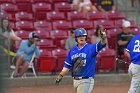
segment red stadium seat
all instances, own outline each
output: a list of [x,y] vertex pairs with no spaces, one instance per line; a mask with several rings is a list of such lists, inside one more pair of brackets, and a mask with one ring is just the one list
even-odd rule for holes
[[8,17],[8,14],[6,12],[2,11],[0,11],[0,19],[4,17]]
[[3,10],[7,12],[16,12],[17,10],[17,6],[15,4],[11,3],[4,3],[0,5],[1,6],[1,10]]
[[36,29],[41,28],[45,28],[47,30],[52,30],[52,26],[50,22],[46,21],[37,21],[33,23],[35,24],[34,25]]
[[57,2],[59,3],[55,3],[54,6],[55,10],[59,11],[60,12],[68,12],[72,11],[71,4],[67,2]]
[[87,16],[89,20],[93,20],[106,19],[106,14],[102,12],[96,11],[92,11],[94,12],[89,12],[87,15]]
[[108,42],[109,48],[114,49],[116,49],[116,41],[117,43],[116,39],[116,35],[121,32],[121,30],[116,28],[112,29],[107,30],[106,34],[107,33]]
[[50,36],[53,38],[59,39],[63,39],[68,37],[68,32],[67,31],[59,30],[54,30],[50,31]]
[[115,65],[116,58],[115,55],[115,50],[107,48],[106,48],[102,50],[101,53],[98,54],[97,59],[97,67],[100,72],[100,70],[109,71],[114,71],[115,67],[114,69]]
[[34,26],[32,22],[28,21],[17,21],[16,24],[16,28],[19,30],[25,30],[30,31],[34,30]]
[[131,27],[130,32],[132,32],[136,34],[140,34],[140,28],[132,28]]
[[17,3],[32,3],[32,0],[14,0],[16,4]]
[[69,2],[69,0],[50,0],[54,3],[59,2]]
[[52,9],[51,4],[47,3],[42,3],[44,2],[40,3],[42,2],[38,3],[34,3],[32,6],[33,11],[36,12],[45,12],[53,10]]
[[[17,7],[17,9],[20,13],[22,11],[32,13],[32,3],[30,2],[24,2],[24,0],[18,0],[20,1],[16,3]],[[23,2],[20,2],[21,1]]]
[[110,11],[108,12],[107,13],[108,19],[124,19],[125,17],[126,16],[122,13],[124,12],[116,11]]
[[64,65],[64,62],[68,53],[68,51],[63,49],[55,49],[53,50],[52,51],[52,55],[57,57],[56,65],[56,69],[57,71],[61,71]]
[[46,12],[35,12],[34,15],[35,19],[38,20],[42,20],[47,19]]
[[87,17],[85,13],[80,12],[76,11],[71,11],[73,12],[69,12],[67,13],[68,19],[69,20],[76,20],[87,19]]
[[39,48],[51,50],[55,48],[57,46],[54,45],[54,41],[51,39],[41,39],[41,41],[37,44],[41,47]]
[[44,49],[40,49],[40,56],[52,56],[52,51],[51,51]]
[[50,21],[63,20],[67,19],[66,18],[64,13],[55,11],[53,11],[48,13],[47,14],[47,19]]
[[53,1],[51,0],[33,0],[33,3],[41,2],[50,3]]
[[17,30],[19,31],[16,31],[17,36],[21,37],[23,39],[28,39],[28,36],[30,32],[22,30]]
[[7,16],[9,21],[14,21],[15,22],[16,21],[15,14],[16,13],[8,13]]
[[93,23],[91,21],[85,20],[76,20],[74,21],[73,22],[73,27],[79,28],[92,29],[93,29]]
[[40,64],[40,72],[53,72],[56,68],[55,69],[56,65],[56,61],[55,57],[51,56],[40,56],[39,60]]
[[60,47],[60,43],[62,42],[59,42],[63,39],[69,38],[68,37],[68,32],[67,31],[59,30],[52,30],[54,31],[50,31],[50,35],[51,34],[50,36],[53,38],[54,38],[54,42],[57,47]]
[[0,0],[0,4],[5,3],[13,3],[13,0]]
[[52,38],[50,36],[50,32],[44,29],[39,29],[35,31],[40,38],[47,39]]
[[40,56],[39,60],[40,64],[40,71],[43,72],[53,72],[53,71],[55,68],[56,62],[56,58],[52,56],[52,52],[50,51],[44,50],[46,49],[41,49],[40,52],[41,53]]
[[62,20],[58,21],[53,22],[53,29],[56,30],[69,30],[72,26],[71,22]]
[[16,16],[16,20],[19,21],[23,21],[21,20],[28,21],[32,21],[33,19],[33,17],[32,13],[22,12],[18,12],[14,15]]
[[121,28],[122,28],[122,26],[123,20],[121,19],[119,20],[115,20],[115,26]]
[[105,29],[110,29],[115,27],[113,21],[109,20],[97,20],[95,21],[94,22],[94,26],[97,27],[98,25],[102,25]]

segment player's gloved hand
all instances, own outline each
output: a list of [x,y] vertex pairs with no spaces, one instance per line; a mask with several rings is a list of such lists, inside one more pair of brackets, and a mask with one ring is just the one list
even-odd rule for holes
[[101,36],[100,36],[102,40],[105,40],[107,36],[106,35],[105,29],[104,31],[100,31]]
[[56,85],[59,84],[63,77],[61,74],[59,74],[56,79],[55,82]]

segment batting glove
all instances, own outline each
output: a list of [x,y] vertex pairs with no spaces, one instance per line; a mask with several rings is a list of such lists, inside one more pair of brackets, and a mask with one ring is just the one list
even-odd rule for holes
[[58,84],[59,84],[63,77],[61,74],[59,74],[55,81],[56,86]]

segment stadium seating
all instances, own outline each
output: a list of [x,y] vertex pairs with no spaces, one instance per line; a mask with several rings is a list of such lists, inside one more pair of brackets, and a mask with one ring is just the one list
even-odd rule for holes
[[0,4],[1,10],[3,10],[7,12],[16,12],[17,10],[17,6],[15,4],[11,3],[2,3],[4,4]]
[[32,0],[34,4],[35,3],[40,2],[51,3],[53,1],[51,0]]
[[99,70],[108,71],[106,72],[114,71],[115,70],[114,66],[115,68],[115,63],[116,59],[115,54],[116,56],[115,50],[107,48],[104,49],[98,54],[97,59],[97,67],[99,72],[101,71]]
[[69,2],[69,0],[50,0],[54,3],[59,2]]
[[63,20],[67,19],[66,18],[64,13],[56,11],[52,11],[52,12],[47,13],[47,19],[50,21]]
[[18,30],[22,30],[33,31],[34,30],[34,26],[32,22],[28,21],[17,21],[16,23],[16,27]]
[[72,9],[70,3],[66,2],[59,2],[54,4],[54,8],[56,11],[63,12],[68,12],[72,11]]
[[52,50],[52,55],[57,57],[56,65],[56,69],[57,71],[61,71],[63,67],[64,63],[65,60],[68,53],[68,51],[63,49],[56,49]]
[[2,11],[0,11],[0,19],[4,17],[8,16],[8,14],[6,12]]
[[24,0],[23,0],[23,2],[20,2],[20,1],[22,1],[22,0],[19,0],[19,2],[16,3],[16,6],[17,6],[17,10],[19,12],[23,11],[23,12],[29,12],[29,13],[32,13],[32,4],[28,2],[24,2]]
[[19,31],[16,31],[17,36],[18,36],[23,39],[28,39],[28,36],[30,32],[22,30],[17,30]]
[[91,21],[85,20],[76,20],[74,21],[73,22],[73,27],[82,28],[89,29],[93,29],[93,23]]
[[50,50],[54,49],[56,46],[55,44],[54,46],[54,41],[51,39],[41,39],[40,43],[39,41],[38,44],[39,45],[41,49],[45,49]]
[[113,21],[109,20],[98,20],[94,21],[94,23],[95,29],[98,25],[102,25],[105,29],[110,29],[115,27]]
[[71,11],[73,12],[68,12],[67,15],[68,18],[66,19],[73,21],[74,20],[78,20],[87,19],[87,17],[85,13],[80,12],[76,11]]
[[13,0],[0,0],[0,4],[5,3],[13,3]]
[[42,2],[38,2],[40,3],[36,3],[32,4],[32,8],[34,12],[45,12],[53,10],[52,9],[51,4]]
[[107,36],[109,48],[114,49],[116,49],[116,35],[121,32],[121,30],[116,28],[112,28],[114,29],[108,29],[106,33],[107,33]]
[[140,34],[140,28],[132,28],[131,27],[130,32],[132,32],[136,34]]
[[50,36],[50,32],[44,29],[39,29],[35,31],[40,38],[45,39],[50,39],[51,37]]
[[60,30],[69,30],[72,26],[71,22],[63,20],[59,20],[61,21],[57,21],[53,22],[53,29],[55,30],[59,29]]
[[17,12],[15,15],[17,21],[22,21],[23,20],[28,21],[32,21],[33,20],[33,16],[32,13],[24,12]]
[[122,12],[118,11],[109,11],[107,14],[108,19],[114,19],[112,20],[120,19],[124,19],[125,17],[125,16]]
[[107,18],[105,13],[97,11],[92,11],[94,12],[89,12],[87,15],[87,16],[89,20],[93,20],[106,19]]
[[44,21],[41,20],[39,21],[34,22],[34,26],[36,30],[37,29],[43,28],[47,30],[47,31],[52,30],[52,26],[50,22],[43,20]]

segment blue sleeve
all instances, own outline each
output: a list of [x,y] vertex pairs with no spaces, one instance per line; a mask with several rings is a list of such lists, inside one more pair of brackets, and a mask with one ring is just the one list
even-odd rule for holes
[[72,65],[71,57],[70,56],[70,51],[68,55],[66,58],[65,62],[64,63],[64,67],[70,69],[71,69]]
[[22,51],[23,49],[26,54],[30,54],[32,52],[36,49],[36,46],[34,44],[30,46],[32,47],[28,47],[28,46],[27,42],[23,41],[22,41],[19,48],[20,48]]
[[131,43],[132,39],[128,44],[125,50],[129,52],[130,52],[130,51],[132,47],[131,48]]
[[106,47],[106,44],[104,45],[101,44],[101,41],[97,43],[96,46],[96,51],[97,53],[102,50],[102,49]]
[[40,51],[38,46],[36,46],[36,48],[35,52],[36,56],[39,56],[40,55]]

